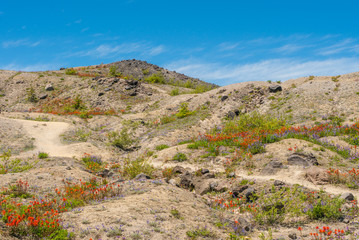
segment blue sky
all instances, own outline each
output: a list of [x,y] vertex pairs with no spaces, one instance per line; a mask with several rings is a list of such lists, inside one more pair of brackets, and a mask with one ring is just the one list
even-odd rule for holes
[[146,1],[142,0],[94,1],[87,0],[57,1],[20,1],[2,0],[0,6],[0,69],[31,71],[57,69],[61,67],[82,66],[113,62],[125,59],[139,59],[210,82],[222,85],[246,81],[286,80],[292,78],[311,75],[335,75],[359,71],[359,0],[339,1],[306,0],[298,1],[279,0],[267,1],[224,1],[199,0],[165,1],[160,0]]

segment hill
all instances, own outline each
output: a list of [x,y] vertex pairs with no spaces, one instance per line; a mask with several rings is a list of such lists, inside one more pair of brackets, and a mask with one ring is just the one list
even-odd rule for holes
[[220,87],[138,60],[127,60],[121,62],[43,72],[30,72],[0,71],[0,144],[1,202],[2,219],[0,236],[5,239],[79,239],[115,239],[119,237],[129,239],[306,239],[331,238],[354,239],[358,231],[358,178],[359,88],[359,72],[337,76],[308,76],[283,82],[246,82]]

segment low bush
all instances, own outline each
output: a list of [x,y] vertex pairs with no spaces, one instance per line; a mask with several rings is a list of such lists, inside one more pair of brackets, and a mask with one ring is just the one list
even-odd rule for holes
[[112,132],[108,135],[111,145],[112,145],[123,150],[128,150],[129,147],[136,142],[133,138],[131,134],[129,133],[127,128],[123,128],[120,133],[116,132]]
[[65,70],[65,74],[70,75],[76,75],[77,73],[77,71],[76,70],[72,68],[69,68]]
[[148,163],[147,160],[141,157],[138,158],[134,160],[126,159],[122,171],[124,176],[130,178],[128,179],[132,179],[135,178],[138,174],[143,173],[147,175],[152,176],[153,171],[155,170],[153,166]]
[[187,156],[183,153],[179,152],[177,154],[173,156],[172,160],[175,161],[182,162],[188,160]]

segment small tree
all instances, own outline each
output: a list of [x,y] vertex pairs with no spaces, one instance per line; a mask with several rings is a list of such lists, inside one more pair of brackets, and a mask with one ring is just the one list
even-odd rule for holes
[[38,100],[35,93],[35,90],[32,85],[31,87],[27,89],[27,101],[34,103],[36,103]]

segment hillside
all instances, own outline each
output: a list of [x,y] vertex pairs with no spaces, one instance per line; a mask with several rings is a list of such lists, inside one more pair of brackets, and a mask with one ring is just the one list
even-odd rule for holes
[[359,195],[358,185],[359,81],[359,72],[336,76],[310,76],[279,82],[246,82],[220,87],[139,60],[127,60],[114,63],[41,72],[0,71],[0,174],[2,219],[0,235],[2,239],[143,239],[320,239],[356,239],[359,229],[357,223],[359,210],[356,200]]

